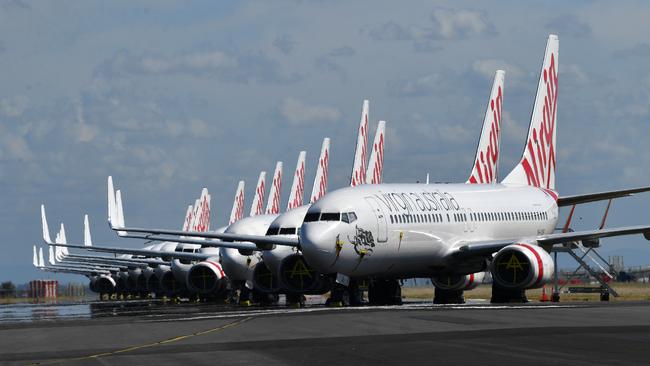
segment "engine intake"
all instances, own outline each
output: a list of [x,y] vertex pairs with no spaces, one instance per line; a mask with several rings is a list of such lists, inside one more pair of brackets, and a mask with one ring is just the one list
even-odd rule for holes
[[255,289],[265,293],[274,293],[280,291],[280,285],[277,276],[272,273],[264,262],[260,260],[255,266],[253,270],[253,285]]
[[203,294],[212,294],[221,292],[225,287],[223,281],[225,278],[225,274],[220,264],[211,260],[207,260],[196,264],[190,269],[187,275],[187,282],[189,288]]
[[485,274],[484,272],[471,273],[473,274],[461,275],[453,274],[441,275],[431,278],[433,285],[437,288],[445,290],[470,290],[475,288],[483,281]]
[[503,247],[495,256],[492,263],[492,274],[494,282],[501,287],[512,289],[525,289],[538,288],[550,281],[554,268],[554,264],[550,255],[542,248],[534,244],[523,243],[519,243]]
[[171,270],[165,272],[162,276],[160,280],[160,286],[163,291],[170,294],[175,294],[181,291],[184,287],[182,283],[178,281]]
[[116,291],[116,282],[111,276],[102,275],[97,277],[94,286],[95,290],[94,291],[101,294],[110,294]]
[[160,284],[160,280],[156,274],[154,273],[149,276],[146,283],[146,287],[147,291],[152,292],[159,292],[161,288]]
[[298,293],[321,294],[328,291],[328,281],[323,275],[319,273],[305,262],[304,257],[300,254],[293,254],[286,257],[279,265],[279,280],[281,287],[290,292]]

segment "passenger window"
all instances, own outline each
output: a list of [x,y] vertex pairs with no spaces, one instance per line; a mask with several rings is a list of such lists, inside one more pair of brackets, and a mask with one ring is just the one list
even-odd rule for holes
[[390,215],[390,218],[391,224],[395,224],[394,223],[393,215]]

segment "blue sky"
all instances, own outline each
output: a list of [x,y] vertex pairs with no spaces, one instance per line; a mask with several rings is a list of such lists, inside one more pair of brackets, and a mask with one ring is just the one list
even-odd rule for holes
[[[307,149],[307,184],[310,188],[322,137],[332,137],[330,188],[342,187],[348,183],[356,129],[363,99],[370,99],[372,129],[380,118],[387,121],[385,182],[415,182],[429,173],[435,181],[465,181],[469,172],[493,73],[498,68],[506,69],[501,174],[507,173],[521,154],[546,38],[551,31],[560,37],[560,87],[558,111],[558,188],[561,194],[574,194],[650,184],[650,146],[646,143],[650,130],[650,43],[650,4],[640,1],[519,2],[515,1],[411,1],[406,4],[389,1],[180,2],[170,1],[108,2],[82,1],[38,2],[4,0],[0,2],[0,224],[3,234],[0,278],[22,282],[43,274],[31,268],[31,246],[40,242],[39,204],[46,202],[51,223],[66,222],[69,240],[81,240],[82,214],[89,213],[96,243],[136,245],[140,243],[118,242],[105,224],[105,179],[111,173],[123,191],[127,221],[135,225],[180,227],[186,207],[206,186],[212,194],[213,228],[226,223],[238,179],[247,180],[247,207],[258,171],[272,171],[276,159],[285,162],[285,175],[289,175],[300,150]],[[615,201],[608,225],[648,223],[650,195]],[[624,255],[626,264],[650,264],[650,244],[639,237],[604,240],[605,255]],[[596,227],[605,204],[593,204],[578,208],[575,229]],[[284,207],[291,182],[285,182],[283,200]]]

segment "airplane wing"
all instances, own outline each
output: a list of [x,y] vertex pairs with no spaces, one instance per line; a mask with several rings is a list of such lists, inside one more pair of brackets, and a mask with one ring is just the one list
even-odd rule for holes
[[250,251],[255,251],[272,249],[272,246],[268,244],[262,245],[257,245],[251,242],[229,242],[217,240],[207,240],[203,237],[195,239],[183,237],[157,236],[152,234],[146,235],[135,235],[126,233],[118,236],[125,238],[130,238],[161,242],[165,241],[184,244],[196,244],[204,247],[229,248]]
[[559,197],[556,204],[560,207],[586,203],[616,198],[625,197],[633,195],[636,193],[640,193],[650,191],[650,187],[646,186],[647,187],[640,187],[631,189],[610,191],[595,193],[588,194],[567,196]]
[[[222,247],[246,250],[262,250],[269,249],[269,245],[279,245],[284,246],[299,247],[299,239],[287,237],[250,235],[242,234],[207,232],[184,231],[161,229],[136,228],[128,227],[116,227],[111,224],[111,229],[117,232],[120,237],[160,241],[169,241],[181,243],[198,244],[213,247]],[[218,239],[221,241],[211,240],[193,240],[185,238],[179,238],[175,236],[193,237],[211,239]],[[129,232],[134,233],[147,233],[140,236],[128,234]],[[120,234],[120,232],[127,232],[127,234]]]
[[160,251],[144,249],[121,248],[96,246],[89,247],[77,244],[63,244],[47,243],[48,245],[66,247],[76,249],[80,249],[97,252],[113,253],[118,254],[130,254],[151,257],[170,258],[195,261],[202,261],[216,256],[217,254],[180,252],[164,251]]
[[[177,237],[196,237],[210,239],[218,239],[224,242],[231,242],[230,244],[226,243],[218,243],[215,241],[210,242],[209,246],[218,246],[246,250],[251,250],[268,249],[268,245],[278,245],[295,247],[299,247],[299,239],[273,236],[251,235],[202,231],[190,231],[128,227],[125,225],[123,213],[121,211],[121,197],[117,196],[113,197],[113,187],[111,178],[109,176],[108,193],[108,209],[109,213],[108,220],[110,226],[112,230],[116,231],[119,236],[150,240],[152,235],[156,235],[173,236],[175,238],[159,238],[155,240],[166,240],[174,242],[181,242]],[[44,236],[47,229],[43,205],[42,206],[42,215]],[[142,233],[149,234],[142,237],[134,236],[127,233]],[[260,246],[256,248],[249,247],[251,243]],[[249,242],[247,243],[231,243],[233,242]],[[204,244],[200,243],[191,242],[191,244]]]
[[[607,237],[641,234],[648,240],[650,240],[650,225],[635,226],[581,231],[549,234],[532,238],[533,241],[542,246],[557,245],[585,240],[594,240]],[[456,259],[481,256],[487,257],[509,245],[517,243],[520,239],[505,239],[507,240],[490,241],[470,243],[459,246],[449,254],[449,257]]]
[[44,271],[58,273],[68,273],[86,275],[88,276],[94,274],[103,274],[108,275],[112,274],[109,271],[105,270],[90,270],[78,269],[66,268],[46,267],[40,267],[38,268]]

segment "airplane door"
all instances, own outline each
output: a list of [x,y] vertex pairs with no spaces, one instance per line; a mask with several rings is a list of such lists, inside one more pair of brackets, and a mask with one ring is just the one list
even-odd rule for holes
[[376,239],[379,242],[386,242],[388,238],[387,237],[387,224],[386,217],[378,202],[375,198],[371,197],[365,197],[366,200],[372,208],[377,220],[378,225],[378,229]]

